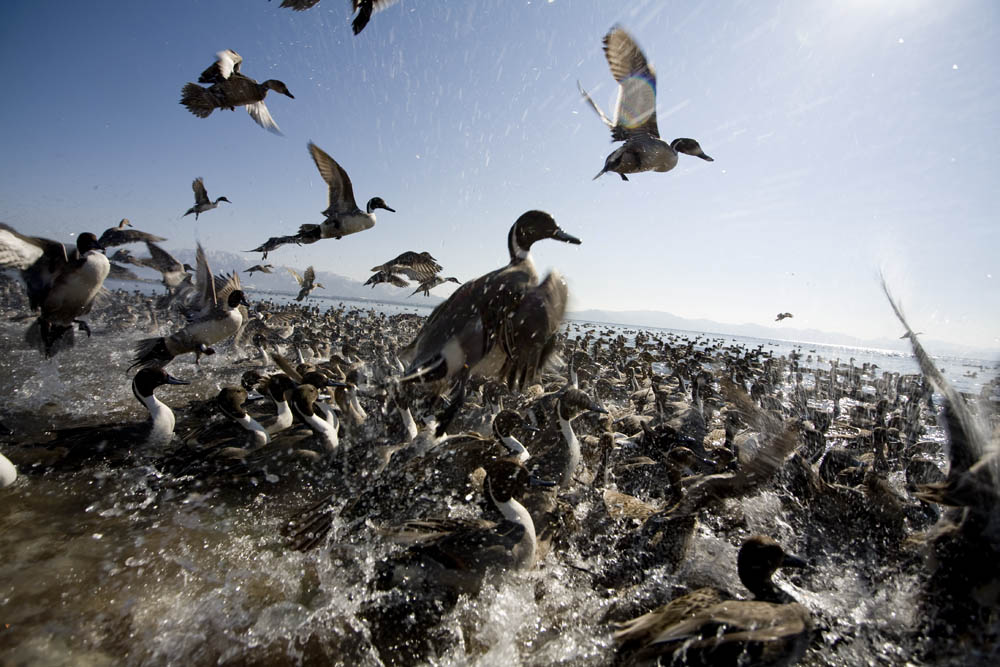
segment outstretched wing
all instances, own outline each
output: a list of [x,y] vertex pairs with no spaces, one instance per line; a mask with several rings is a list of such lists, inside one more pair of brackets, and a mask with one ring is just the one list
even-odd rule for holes
[[603,40],[605,53],[612,76],[619,84],[619,93],[616,105],[613,134],[619,130],[626,136],[637,134],[648,134],[655,137],[659,137],[656,119],[656,80],[655,73],[641,50],[631,36],[619,26],[614,26]]
[[217,53],[217,60],[212,65],[202,72],[199,78],[199,83],[218,83],[227,79],[235,72],[239,72],[240,65],[242,61],[242,57],[233,50],[227,49]]
[[210,203],[205,186],[201,177],[198,177],[192,183],[192,187],[194,194],[196,205],[204,204],[208,204]]
[[313,266],[309,266],[305,271],[302,282],[300,280],[300,284],[304,283],[310,285],[315,282],[315,272]]
[[329,216],[339,213],[354,211],[357,207],[350,178],[340,165],[331,157],[316,145],[311,142],[307,145],[311,155],[322,177],[329,187],[329,206],[322,214]]
[[303,284],[303,278],[293,269],[289,267],[285,267],[291,274],[300,286]]
[[132,243],[145,242],[159,242],[166,241],[167,239],[138,230],[114,227],[106,230],[97,241],[104,248],[113,247]]
[[256,123],[265,129],[280,136],[284,135],[272,117],[263,100],[245,106],[249,114]]

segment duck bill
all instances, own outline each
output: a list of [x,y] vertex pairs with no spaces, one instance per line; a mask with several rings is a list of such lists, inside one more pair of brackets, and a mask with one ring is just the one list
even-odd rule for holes
[[578,245],[582,243],[580,239],[567,233],[560,228],[555,233],[552,238],[564,242]]
[[182,380],[168,374],[166,374],[166,384],[179,385],[187,385],[191,382]]
[[338,388],[349,388],[352,386],[348,383],[332,380],[328,380],[325,386],[329,387]]
[[396,210],[386,205],[381,206],[379,207],[382,208],[388,211],[392,212],[396,212]]
[[789,554],[785,554],[780,566],[782,567],[806,568],[809,564],[802,558]]
[[529,475],[529,486],[538,487],[553,487],[557,485],[557,482],[542,479],[533,475]]

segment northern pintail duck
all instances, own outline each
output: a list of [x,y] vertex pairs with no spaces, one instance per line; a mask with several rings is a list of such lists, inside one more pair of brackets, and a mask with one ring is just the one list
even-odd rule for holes
[[420,584],[425,582],[474,590],[478,585],[485,570],[490,567],[509,569],[529,569],[535,565],[537,546],[534,524],[529,513],[517,499],[532,485],[552,483],[536,479],[516,460],[502,459],[486,463],[485,493],[504,517],[502,521],[450,518],[412,520],[386,532],[397,542],[413,545],[404,554],[382,564],[378,582],[380,587]]
[[384,271],[394,274],[401,274],[412,280],[424,281],[434,276],[442,270],[441,265],[426,251],[418,253],[413,251],[408,251],[381,265],[371,268],[372,273]]
[[288,243],[309,244],[327,238],[337,239],[372,228],[376,221],[374,211],[379,208],[394,212],[381,197],[374,197],[369,200],[364,211],[359,209],[356,202],[351,181],[345,170],[331,157],[310,141],[308,148],[317,168],[329,189],[328,208],[322,212],[326,219],[321,224],[306,224],[301,226],[298,233],[291,236],[273,237],[251,252],[263,252],[265,259],[269,251]]
[[614,26],[604,38],[604,50],[613,78],[620,83],[614,121],[609,119],[580,85],[580,93],[611,130],[613,140],[626,142],[608,156],[603,169],[596,175],[595,179],[608,172],[618,173],[623,180],[628,180],[626,174],[648,171],[666,172],[674,168],[678,160],[678,153],[685,153],[710,161],[714,160],[705,154],[697,141],[689,138],[678,138],[669,143],[660,138],[656,118],[656,75],[645,56],[631,36],[622,27]]
[[579,245],[579,239],[562,231],[550,214],[540,211],[528,211],[519,217],[508,233],[509,264],[462,285],[449,298],[434,309],[415,338],[399,357],[410,363],[401,381],[449,381],[466,378],[471,373],[498,376],[512,385],[521,384],[533,378],[552,353],[555,333],[562,320],[568,295],[566,283],[555,270],[540,284],[529,250],[536,241],[549,238]]
[[189,383],[174,377],[161,368],[146,368],[136,373],[131,384],[132,393],[148,412],[150,419],[142,423],[89,426],[54,431],[46,442],[26,446],[17,453],[23,470],[32,465],[44,468],[74,468],[87,461],[97,458],[121,459],[128,456],[131,449],[141,445],[159,446],[168,443],[174,435],[175,416],[172,410],[155,396],[154,390],[161,385],[185,385]]
[[197,273],[196,282],[198,293],[197,312],[187,326],[167,337],[152,338],[141,340],[137,345],[132,367],[162,366],[178,355],[195,352],[198,359],[201,354],[213,354],[214,350],[209,346],[235,335],[245,322],[245,315],[241,308],[250,307],[241,288],[238,274],[234,273],[226,277],[213,277],[202,246],[198,243],[197,254]]
[[52,356],[61,349],[73,345],[73,324],[90,335],[89,326],[80,318],[89,312],[110,271],[110,263],[94,233],[86,232],[78,236],[75,250],[69,250],[64,244],[42,238],[22,235],[6,224],[0,223],[0,268],[18,269],[27,287],[30,309],[40,311],[39,316],[26,333],[27,341],[37,345],[45,356]]
[[[197,177],[192,183],[192,188],[194,193],[195,205],[187,210],[182,217],[194,213],[197,220],[200,213],[216,208],[221,201],[232,203],[227,197],[223,196],[217,198],[213,201],[209,198],[202,177]],[[157,241],[163,239],[153,239]]]
[[[394,3],[398,0],[351,0],[352,13],[356,11],[357,14],[352,22],[352,30],[355,35],[359,34],[367,25],[373,13],[381,10]],[[318,4],[319,0],[282,0],[281,7],[288,8],[298,11],[302,11],[307,10]]]
[[252,277],[253,272],[259,272],[269,274],[273,272],[273,265],[269,264],[257,264],[243,271],[247,273]]
[[363,285],[369,285],[374,289],[376,285],[385,283],[402,288],[410,285],[405,278],[386,270],[380,270],[373,274]]
[[435,275],[421,283],[415,291],[410,296],[415,295],[420,292],[423,292],[424,296],[428,297],[431,290],[447,282],[453,282],[457,284],[463,284],[455,277],[442,277]]
[[112,261],[128,263],[152,269],[161,273],[163,284],[169,292],[173,292],[184,283],[189,283],[191,279],[191,273],[195,270],[190,265],[179,261],[168,252],[155,243],[147,241],[146,246],[151,256],[145,258],[132,256],[127,250],[120,250],[112,256]]
[[270,435],[267,429],[245,411],[244,406],[248,396],[245,387],[224,387],[217,396],[216,401],[221,411],[228,417],[234,421],[250,435],[251,443],[254,448],[262,447],[270,442]]
[[280,135],[280,131],[263,101],[270,89],[295,99],[283,82],[273,79],[264,80],[261,84],[239,72],[243,57],[231,50],[224,50],[217,53],[217,61],[203,72],[199,79],[199,83],[211,83],[211,87],[205,88],[194,83],[188,83],[183,87],[181,102],[192,113],[201,118],[206,118],[217,108],[234,110],[238,106],[245,106],[252,119],[262,127]]
[[324,288],[323,284],[316,281],[314,266],[309,266],[301,277],[293,268],[287,268],[295,279],[300,287],[300,291],[294,300],[301,301],[307,297],[315,289]]
[[809,644],[812,625],[809,611],[775,586],[771,579],[774,572],[781,567],[805,568],[805,561],[787,553],[774,539],[757,534],[745,540],[738,554],[738,574],[743,584],[754,595],[754,600],[732,600],[719,590],[711,588],[698,589],[648,613],[621,624],[614,637],[629,664],[659,664],[661,660],[680,661],[687,665],[791,665],[801,658]]
[[161,242],[167,239],[135,229],[129,229],[132,225],[131,221],[127,218],[123,218],[117,226],[108,229],[104,231],[98,240],[98,244],[105,249],[132,243],[145,242]]

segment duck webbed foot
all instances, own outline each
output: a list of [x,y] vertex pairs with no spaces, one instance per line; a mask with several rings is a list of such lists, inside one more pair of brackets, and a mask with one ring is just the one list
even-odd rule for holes
[[620,176],[623,181],[627,181],[629,180],[626,175],[627,174],[621,173],[620,172]]

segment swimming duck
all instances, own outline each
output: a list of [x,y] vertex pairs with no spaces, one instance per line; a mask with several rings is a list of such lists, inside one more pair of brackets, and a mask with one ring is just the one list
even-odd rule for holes
[[196,283],[198,292],[197,313],[186,327],[168,337],[142,339],[136,346],[136,355],[130,368],[138,367],[162,366],[181,354],[196,352],[196,361],[202,354],[214,354],[214,350],[209,346],[233,336],[246,321],[246,315],[240,309],[249,305],[241,288],[238,272],[225,277],[213,277],[203,249],[199,243],[197,249],[197,270]]
[[132,243],[145,242],[161,242],[167,239],[135,229],[126,229],[133,226],[129,219],[123,218],[118,225],[105,230],[99,238],[98,243],[103,249]]
[[326,217],[323,223],[302,225],[297,234],[291,236],[273,237],[251,252],[264,252],[264,259],[269,251],[288,243],[309,244],[327,238],[339,239],[346,235],[364,231],[373,227],[376,221],[374,211],[379,208],[394,212],[381,197],[374,197],[369,200],[365,211],[361,211],[356,204],[351,181],[346,172],[334,159],[310,141],[308,148],[316,166],[329,188],[328,208],[322,212]]
[[287,268],[300,286],[300,290],[295,300],[300,302],[304,299],[315,289],[325,287],[320,283],[315,281],[315,272],[313,266],[309,266],[301,277],[293,268]]
[[185,385],[190,383],[171,376],[161,368],[145,368],[136,373],[131,384],[133,396],[148,410],[150,420],[136,424],[87,426],[54,431],[48,441],[25,447],[17,453],[22,467],[36,465],[46,468],[71,468],[96,457],[112,457],[127,456],[130,449],[140,445],[164,445],[173,437],[175,418],[174,412],[154,395],[154,390],[161,385]]
[[770,578],[779,567],[803,568],[806,561],[787,553],[774,539],[758,534],[745,540],[738,554],[738,573],[742,582],[755,598],[751,601],[726,599],[724,593],[712,588],[698,589],[648,613],[621,624],[613,636],[632,664],[659,664],[660,660],[678,660],[688,665],[791,665],[802,656],[809,643],[812,624],[809,611],[775,586]]
[[[182,217],[194,213],[197,220],[200,213],[216,208],[221,200],[232,204],[226,197],[222,196],[213,201],[209,199],[206,189],[203,182],[203,178],[199,177],[192,182],[192,187],[195,199],[195,205],[187,210]],[[164,240],[162,239],[150,239],[153,240]]]
[[94,233],[86,232],[78,236],[75,250],[70,250],[61,243],[42,238],[22,235],[6,224],[0,223],[0,269],[18,269],[26,285],[31,310],[40,310],[39,316],[26,332],[26,340],[38,347],[43,354],[50,357],[62,349],[73,345],[73,324],[90,335],[90,327],[80,318],[89,312],[110,271],[110,263]]
[[244,410],[243,406],[247,399],[248,395],[245,388],[232,386],[223,388],[217,396],[216,401],[221,411],[228,417],[234,421],[250,434],[252,447],[256,448],[264,446],[270,442],[270,434],[258,421],[254,419]]
[[457,284],[463,284],[455,277],[447,277],[443,278],[439,276],[435,275],[421,283],[415,291],[410,296],[415,295],[420,292],[423,292],[425,297],[428,297],[430,290],[447,282],[453,282]]
[[505,518],[501,521],[452,518],[412,520],[386,532],[396,542],[412,545],[405,553],[381,565],[378,584],[380,588],[426,582],[452,584],[466,590],[477,588],[485,570],[492,566],[508,569],[529,569],[535,565],[537,545],[534,524],[529,513],[517,499],[532,485],[549,485],[553,484],[533,477],[517,460],[499,459],[487,463],[484,492]]
[[611,130],[613,140],[626,142],[608,156],[603,169],[596,175],[595,179],[608,172],[618,173],[623,180],[628,180],[626,174],[650,171],[666,172],[674,168],[678,160],[678,153],[686,153],[710,161],[715,161],[705,154],[697,141],[689,138],[678,138],[669,143],[660,138],[656,118],[656,77],[644,54],[630,35],[619,26],[614,26],[603,39],[605,53],[612,75],[619,84],[619,90],[614,121],[610,121],[578,82],[581,95]]
[[550,214],[540,211],[528,211],[517,219],[508,232],[509,264],[462,285],[445,301],[436,307],[411,343],[403,351],[399,358],[410,363],[400,381],[449,381],[466,378],[471,373],[497,376],[512,385],[521,385],[531,380],[552,353],[555,333],[562,320],[569,290],[559,273],[553,270],[540,285],[530,254],[530,247],[537,241],[548,238],[579,245],[579,239],[562,231]]
[[251,267],[244,271],[252,277],[253,272],[259,272],[269,274],[273,272],[273,265],[269,264],[259,264]]
[[238,106],[245,106],[252,119],[262,127],[276,134],[282,134],[263,101],[270,89],[295,99],[283,82],[271,78],[261,83],[240,73],[241,57],[231,49],[217,52],[217,61],[202,73],[199,82],[212,84],[208,89],[193,83],[187,83],[182,90],[181,104],[185,105],[190,112],[201,118],[206,118],[217,108],[234,110]]

